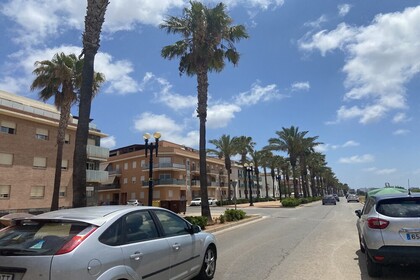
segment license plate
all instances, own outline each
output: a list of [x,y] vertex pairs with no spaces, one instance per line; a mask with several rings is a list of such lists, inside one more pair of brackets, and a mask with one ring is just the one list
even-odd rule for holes
[[14,276],[13,274],[8,274],[0,273],[0,280],[13,280]]
[[420,240],[420,233],[418,232],[414,232],[416,233],[406,233],[406,236],[407,240]]

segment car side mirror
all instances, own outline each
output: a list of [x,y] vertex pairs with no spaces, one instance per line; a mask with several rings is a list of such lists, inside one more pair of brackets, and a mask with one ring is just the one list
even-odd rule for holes
[[355,210],[355,214],[360,218],[362,214],[360,213],[362,213],[361,210]]

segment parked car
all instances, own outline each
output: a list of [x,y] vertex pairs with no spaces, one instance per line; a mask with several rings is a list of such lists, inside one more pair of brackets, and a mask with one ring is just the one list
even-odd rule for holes
[[143,203],[138,201],[137,199],[131,199],[127,201],[127,205],[142,206],[143,206]]
[[209,205],[210,206],[217,206],[217,204],[218,200],[214,198],[210,198],[208,199]]
[[347,197],[347,201],[348,203],[353,201],[355,202],[359,202],[359,197],[357,195],[353,194],[349,194]]
[[216,268],[217,250],[215,237],[209,233],[201,231],[199,226],[193,225],[173,212],[163,208],[143,206],[136,207],[124,206],[98,206],[54,211],[27,218],[15,220],[13,225],[0,230],[0,279],[35,279],[44,280],[138,279],[191,279],[197,276],[198,279],[212,279]]
[[420,265],[420,194],[392,194],[388,195],[368,196],[362,210],[355,210],[358,219],[356,223],[357,227],[361,253],[365,253],[365,259],[369,276],[374,277],[380,277],[382,273],[382,265],[399,264],[403,265],[412,264]]
[[337,202],[334,196],[332,195],[325,195],[322,199],[322,205],[333,204],[331,205],[336,205],[336,201]]
[[197,197],[199,198],[195,198],[191,200],[190,205],[191,206],[201,206],[201,198]]

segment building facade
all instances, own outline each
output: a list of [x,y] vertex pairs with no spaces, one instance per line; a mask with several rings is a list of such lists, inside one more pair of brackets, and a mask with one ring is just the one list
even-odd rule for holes
[[[150,156],[153,157],[153,174],[152,178],[153,182],[153,201],[166,200],[185,200],[189,201],[193,198],[200,197],[200,182],[199,155],[198,150],[166,141],[162,140],[158,142],[158,157],[155,153],[149,154],[146,158],[144,145],[133,145],[113,150],[110,151],[110,156],[108,160],[104,165],[104,169],[109,173],[109,181],[99,188],[98,198],[101,204],[126,204],[129,199],[136,199],[146,205],[148,204],[149,181],[149,168]],[[213,197],[219,200],[227,195],[227,174],[223,160],[211,157],[207,157],[207,167],[208,196]]]
[[[39,212],[48,211],[51,205],[54,181],[57,149],[57,137],[60,112],[53,106],[28,98],[1,91],[0,93],[0,214],[20,211],[31,212]],[[99,185],[108,179],[108,172],[99,169],[100,162],[108,160],[109,154],[109,149],[100,147],[100,139],[106,136],[91,123],[87,147],[88,160],[87,165],[87,198],[90,205],[97,203],[97,190]],[[71,116],[65,137],[65,144],[63,149],[62,172],[59,201],[59,207],[72,207],[72,185],[73,157],[77,124],[77,119]]]

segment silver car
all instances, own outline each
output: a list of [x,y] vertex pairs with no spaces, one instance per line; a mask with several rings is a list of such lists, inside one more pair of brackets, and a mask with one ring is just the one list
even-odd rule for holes
[[392,264],[420,264],[420,193],[415,194],[399,194],[371,196],[367,198],[363,209],[354,211],[358,217],[357,226],[361,252],[365,253],[367,269],[369,276],[374,277],[379,277],[382,273],[382,266]]
[[99,206],[95,207],[78,208],[55,211],[15,221],[13,225],[0,231],[0,279],[15,280],[69,280],[98,279],[103,280],[132,279],[190,279],[197,276],[198,279],[213,279],[216,267],[217,250],[215,237],[170,211],[159,207],[134,206]]

